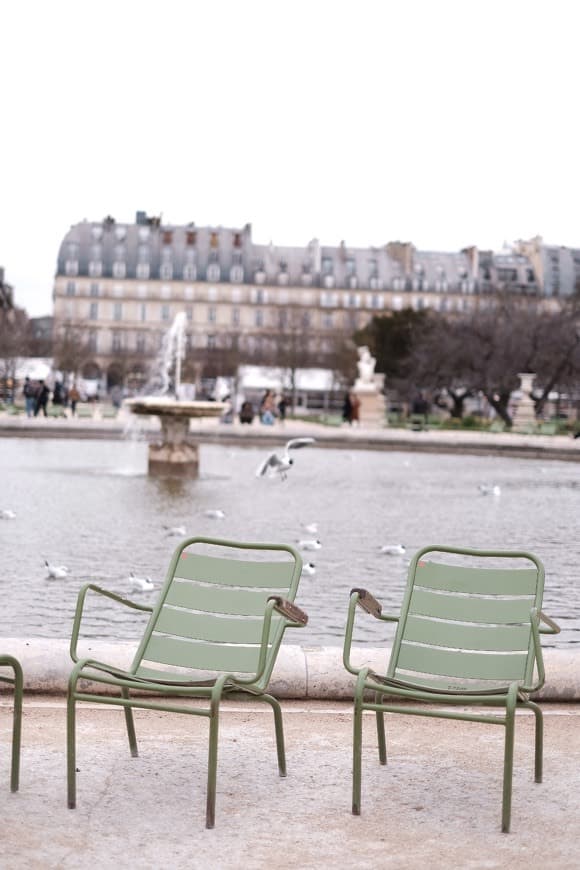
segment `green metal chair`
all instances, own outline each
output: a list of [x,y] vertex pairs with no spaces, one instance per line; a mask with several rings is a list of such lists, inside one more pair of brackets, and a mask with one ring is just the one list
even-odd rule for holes
[[0,682],[8,683],[14,687],[13,723],[11,757],[11,792],[18,791],[19,783],[22,711],[23,685],[23,673],[21,665],[14,657],[7,655],[0,655],[0,668],[8,667],[13,671],[13,677],[0,672]]
[[[286,775],[282,713],[278,701],[266,692],[285,628],[305,626],[307,615],[293,603],[297,591],[302,565],[300,554],[292,546],[261,543],[247,543],[193,536],[183,541],[175,550],[157,601],[153,607],[132,602],[90,583],[83,586],[79,593],[71,642],[71,656],[76,663],[69,679],[67,722],[68,804],[71,809],[76,806],[75,713],[77,701],[118,705],[124,708],[131,755],[138,756],[132,708],[153,709],[207,717],[209,721],[209,747],[206,824],[208,828],[214,827],[219,713],[221,698],[239,693],[267,702],[273,709],[279,772],[281,777]],[[149,621],[131,666],[127,671],[89,658],[79,660],[76,650],[86,596],[90,590],[129,607],[151,613]],[[78,688],[79,679],[117,687],[121,696],[89,693]],[[209,701],[205,707],[191,707],[178,703],[185,698],[201,698]],[[154,693],[154,697],[139,697],[136,693]]]
[[[539,634],[559,632],[559,627],[541,612],[545,571],[540,560],[528,552],[461,549],[434,545],[421,549],[411,561],[400,616],[384,615],[380,603],[365,589],[352,589],[344,645],[344,666],[356,676],[353,747],[353,814],[360,815],[361,797],[362,711],[375,711],[380,764],[387,764],[384,718],[385,711],[503,725],[505,729],[502,819],[502,832],[508,832],[510,825],[515,714],[519,708],[530,708],[535,716],[535,782],[542,782],[543,720],[540,708],[528,696],[542,687],[545,677]],[[369,667],[357,668],[349,660],[357,605],[377,619],[398,624],[386,675],[375,674]],[[454,706],[504,708],[501,715],[476,710],[467,712],[450,709]],[[400,701],[421,702],[421,706],[405,706]]]

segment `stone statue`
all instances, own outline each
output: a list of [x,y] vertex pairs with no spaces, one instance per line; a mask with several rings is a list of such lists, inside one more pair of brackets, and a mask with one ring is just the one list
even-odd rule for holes
[[359,378],[356,384],[365,385],[374,385],[374,373],[376,361],[371,355],[368,346],[362,346],[358,348],[359,361],[357,363]]

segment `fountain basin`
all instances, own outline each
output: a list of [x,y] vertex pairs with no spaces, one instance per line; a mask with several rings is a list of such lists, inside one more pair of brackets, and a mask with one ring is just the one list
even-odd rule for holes
[[149,444],[148,467],[149,474],[197,477],[199,473],[199,444],[189,430],[191,418],[196,419],[221,416],[228,406],[226,403],[209,401],[180,401],[162,397],[142,397],[128,400],[125,403],[132,413],[139,415],[154,415],[159,418],[161,426],[161,442]]

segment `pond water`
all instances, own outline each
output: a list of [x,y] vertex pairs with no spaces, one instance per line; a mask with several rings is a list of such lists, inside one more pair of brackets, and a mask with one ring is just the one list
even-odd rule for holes
[[[69,637],[78,588],[90,580],[130,597],[130,571],[160,583],[177,540],[164,527],[185,526],[188,535],[202,534],[242,540],[269,540],[294,544],[307,535],[301,524],[316,522],[323,549],[303,556],[316,563],[316,574],[302,579],[297,601],[311,617],[306,629],[286,633],[285,642],[306,645],[341,645],[351,587],[366,586],[382,601],[386,612],[399,611],[409,556],[427,543],[532,550],[546,566],[544,610],[561,624],[562,634],[543,643],[568,648],[580,642],[580,584],[578,566],[580,499],[580,470],[574,463],[491,457],[309,448],[299,452],[286,482],[255,477],[255,470],[270,448],[200,446],[201,478],[182,481],[147,476],[147,446],[141,442],[22,439],[0,439],[0,509],[13,509],[16,519],[0,521],[0,636]],[[103,638],[136,638],[143,625],[128,609],[106,603],[92,607],[84,624],[84,636]],[[386,627],[362,614],[355,637],[358,644],[382,645]],[[70,576],[62,580],[47,579],[44,562],[68,565]],[[404,542],[406,556],[383,556],[380,545]],[[477,487],[484,482],[501,486],[501,496],[482,496]],[[204,516],[207,509],[222,509],[226,515],[222,520]],[[150,600],[152,593],[141,593],[140,601]]]

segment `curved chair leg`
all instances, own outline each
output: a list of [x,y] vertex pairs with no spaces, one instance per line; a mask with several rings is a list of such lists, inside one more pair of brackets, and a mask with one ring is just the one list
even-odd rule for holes
[[277,699],[270,695],[265,694],[260,696],[260,699],[266,701],[272,708],[274,716],[276,740],[277,757],[278,763],[279,774],[282,778],[286,776],[286,769],[285,746],[282,713],[281,707]]
[[76,678],[69,681],[67,701],[67,775],[68,807],[72,809],[76,808],[76,701],[75,696]]
[[543,775],[543,716],[541,708],[535,702],[529,701],[525,705],[533,710],[535,717],[535,783],[541,783]]
[[11,770],[11,791],[16,792],[19,787],[20,755],[21,747],[22,708],[23,694],[23,673],[21,665],[16,659],[12,659],[11,665],[14,671],[14,701],[13,724],[12,749]]
[[[378,743],[379,755],[379,760],[382,765],[386,765],[387,761],[386,740],[385,732],[384,713],[381,711],[376,711],[376,722]],[[383,697],[380,693],[376,693],[375,698],[375,703],[380,704]]]
[[362,671],[357,680],[355,691],[354,710],[353,733],[353,782],[352,805],[352,813],[355,815],[360,815],[361,805],[361,778],[362,756],[362,710],[365,674]]
[[[133,757],[138,757],[138,750],[132,709],[128,706],[124,706],[125,719],[129,743],[131,755]],[[126,700],[129,700],[129,690],[124,687],[121,690],[122,697]]]
[[502,812],[502,833],[508,833],[510,828],[513,766],[515,728],[515,712],[517,697],[517,686],[513,685],[509,690],[506,705],[505,737],[504,760],[503,783]]

